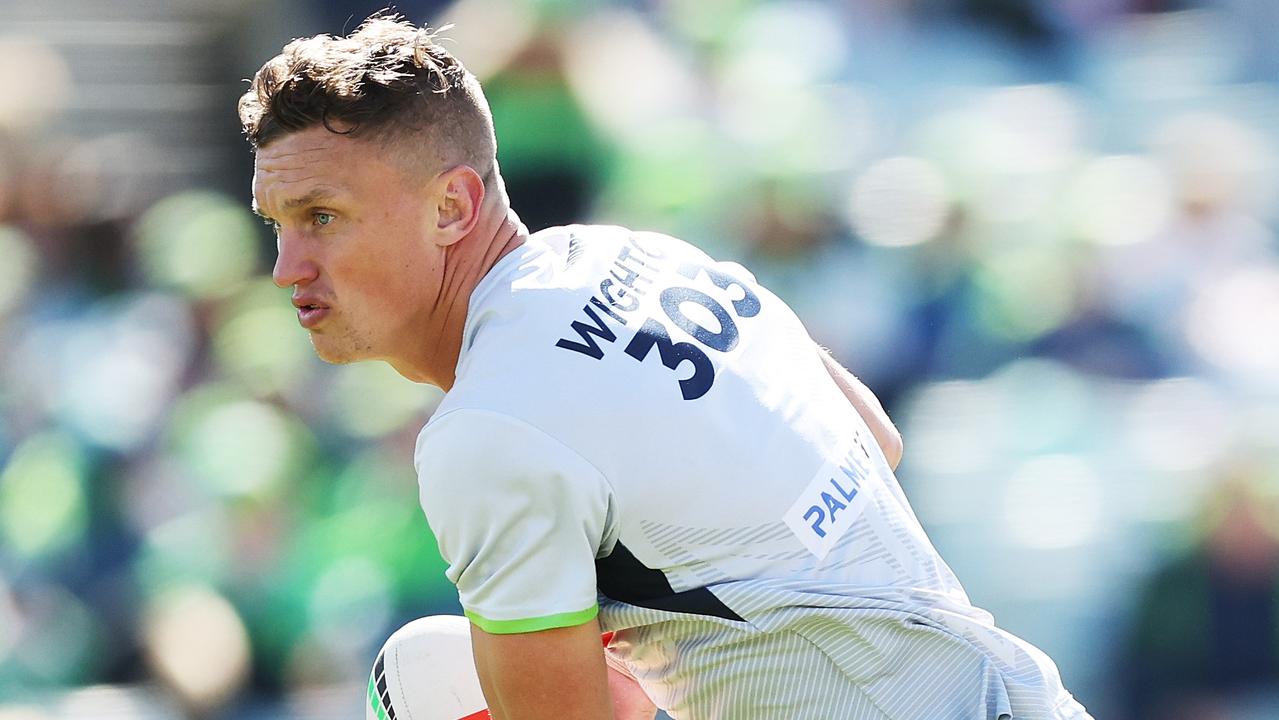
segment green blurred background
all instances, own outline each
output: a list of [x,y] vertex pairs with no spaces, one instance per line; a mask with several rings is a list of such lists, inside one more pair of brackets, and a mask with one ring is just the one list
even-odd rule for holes
[[[813,334],[880,394],[907,441],[899,476],[924,525],[977,604],[1056,658],[1069,688],[1100,718],[1279,718],[1279,546],[1276,542],[1279,459],[1279,5],[1265,0],[631,0],[418,0],[397,7],[415,22],[454,23],[452,49],[485,81],[497,124],[500,160],[515,207],[532,230],[565,222],[607,222],[672,233],[746,266],[801,313]],[[314,358],[283,291],[271,286],[272,237],[248,212],[252,155],[240,136],[234,103],[256,68],[292,37],[349,30],[381,5],[359,1],[0,0],[0,572],[0,720],[360,717],[367,673],[379,644],[402,622],[460,608],[418,506],[411,448],[441,393],[405,382],[382,364],[327,367]]]

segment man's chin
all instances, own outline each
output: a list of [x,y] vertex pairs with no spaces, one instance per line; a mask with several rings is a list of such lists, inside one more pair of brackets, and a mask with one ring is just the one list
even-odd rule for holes
[[332,355],[316,351],[318,358],[328,364],[338,365],[349,364],[357,361],[357,359],[339,355]]
[[352,348],[337,346],[312,332],[311,339],[315,354],[324,362],[337,365],[353,363],[365,359],[354,352]]

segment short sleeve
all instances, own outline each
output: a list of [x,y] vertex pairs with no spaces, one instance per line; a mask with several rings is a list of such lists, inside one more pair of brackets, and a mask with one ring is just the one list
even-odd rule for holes
[[422,507],[448,567],[447,576],[456,585],[465,614],[480,628],[491,633],[516,633],[579,625],[592,619],[598,611],[594,560],[604,547],[610,515],[611,492],[605,478],[581,456],[537,428],[499,413],[461,408],[431,421],[419,436],[415,457]]

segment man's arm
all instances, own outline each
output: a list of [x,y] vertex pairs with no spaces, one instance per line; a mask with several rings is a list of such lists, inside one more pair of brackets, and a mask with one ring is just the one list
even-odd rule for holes
[[595,558],[609,533],[611,488],[597,469],[566,446],[534,426],[501,413],[459,408],[431,421],[419,439],[416,456],[422,505],[443,558],[450,564],[445,574],[457,587],[461,604],[472,623],[471,643],[481,687],[495,717],[505,720],[531,718],[609,718],[608,691],[600,632],[595,618],[598,598]]
[[656,710],[633,682],[628,686],[622,677],[611,678],[604,659],[597,620],[592,620],[582,625],[520,634],[491,634],[473,625],[471,635],[474,654],[481,686],[494,720],[653,720]]
[[896,469],[903,455],[903,444],[902,437],[887,415],[878,399],[865,385],[837,362],[825,349],[818,347],[818,352],[829,373],[839,388],[868,426],[891,468]]
[[612,717],[606,670],[597,620],[580,625],[526,633],[492,634],[472,625],[472,644],[481,686],[494,720],[604,720]]

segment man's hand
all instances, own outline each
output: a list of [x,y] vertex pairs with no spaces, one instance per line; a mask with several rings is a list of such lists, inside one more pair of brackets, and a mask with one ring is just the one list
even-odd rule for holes
[[[609,689],[611,684],[601,645],[598,622],[593,619],[579,626],[516,634],[491,634],[473,625],[471,631],[472,645],[481,686],[494,720],[607,720],[615,717]],[[640,715],[618,715],[617,720],[636,720]],[[629,692],[622,697],[632,703],[634,697]]]
[[903,452],[903,444],[902,437],[889,418],[875,395],[859,380],[832,358],[828,351],[818,346],[817,351],[834,381],[868,426],[891,468],[895,469],[900,462]]

